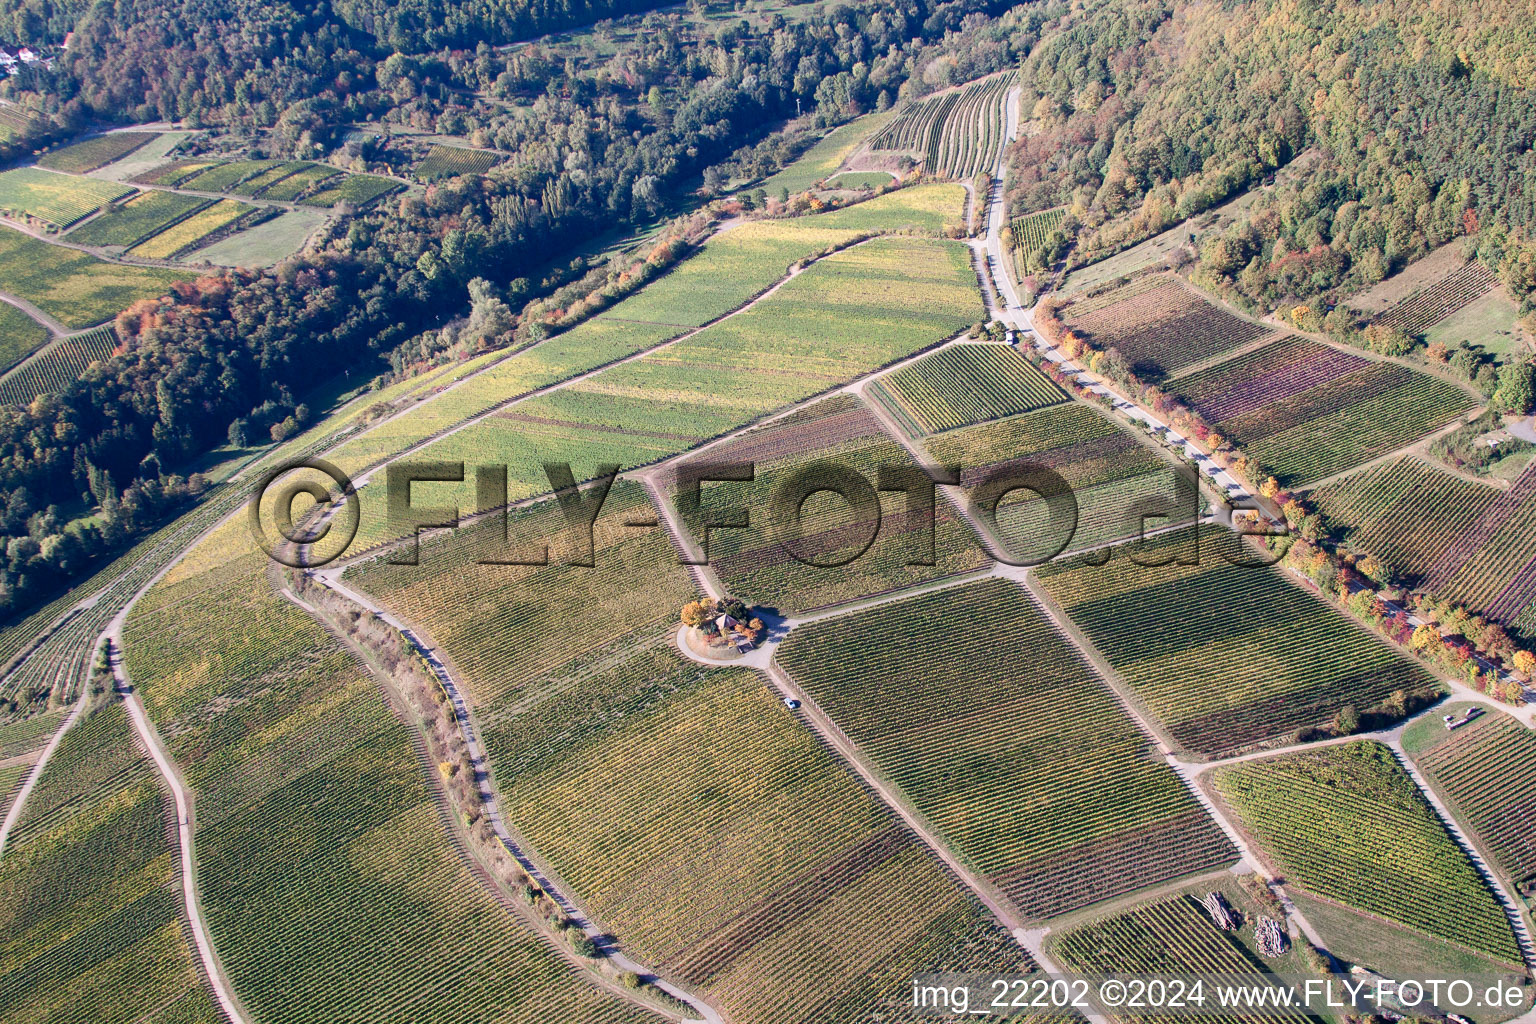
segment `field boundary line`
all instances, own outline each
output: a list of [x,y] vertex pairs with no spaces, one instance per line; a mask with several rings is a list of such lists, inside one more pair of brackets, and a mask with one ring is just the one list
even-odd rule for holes
[[34,787],[67,732],[75,723],[83,711],[88,698],[84,690],[73,706],[45,746],[37,762],[28,770],[0,827],[0,856],[2,856],[9,836],[19,819],[24,806]]

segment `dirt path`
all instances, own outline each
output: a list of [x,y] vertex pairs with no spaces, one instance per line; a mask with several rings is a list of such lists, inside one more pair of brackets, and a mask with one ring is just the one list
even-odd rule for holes
[[0,825],[0,855],[3,855],[6,843],[36,783],[68,731],[75,723],[86,703],[83,695],[76,702],[47,743],[37,761],[30,770]]
[[247,1019],[234,997],[220,962],[216,955],[203,918],[197,892],[193,837],[194,825],[192,800],[133,687],[122,663],[120,640],[120,623],[114,623],[109,657],[117,691],[121,695],[140,742],[152,758],[165,783],[174,795],[180,863],[180,876],[184,907],[198,955],[215,997],[231,1024],[245,1024]]
[[22,311],[49,331],[53,336],[49,342],[31,353],[14,367],[11,372],[19,368],[33,358],[40,355],[60,342],[63,336],[72,333],[70,329],[29,301],[7,292],[0,292],[0,300]]

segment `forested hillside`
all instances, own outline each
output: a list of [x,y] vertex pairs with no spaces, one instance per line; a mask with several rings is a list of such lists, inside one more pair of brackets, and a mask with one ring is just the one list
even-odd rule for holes
[[1516,4],[1421,5],[1409,2],[1320,4],[1283,1],[1236,4],[1151,2],[1096,4],[1064,21],[1025,61],[1026,104],[1038,127],[1015,146],[1010,197],[1017,213],[1070,202],[1067,230],[1077,234],[1080,262],[1166,228],[1252,186],[1311,148],[1320,157],[1251,207],[1243,224],[1201,242],[1199,274],[1230,297],[1264,310],[1291,299],[1332,298],[1383,278],[1430,249],[1462,234],[1474,235],[1482,255],[1521,297],[1536,287],[1536,273],[1512,236],[1536,222],[1536,97],[1531,88],[1531,20]]

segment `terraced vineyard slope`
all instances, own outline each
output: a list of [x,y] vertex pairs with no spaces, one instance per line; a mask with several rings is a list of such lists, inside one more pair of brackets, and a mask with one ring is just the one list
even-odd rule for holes
[[778,650],[781,664],[951,844],[1032,919],[1045,918],[1125,892],[1228,863],[1236,854],[1181,781],[1156,755],[1112,694],[1011,580],[992,579],[798,627]]
[[908,152],[921,156],[925,172],[934,175],[964,180],[992,167],[1006,130],[1005,101],[1013,76],[1001,73],[959,89],[950,90],[910,105],[901,114],[872,137],[869,144],[871,150]]

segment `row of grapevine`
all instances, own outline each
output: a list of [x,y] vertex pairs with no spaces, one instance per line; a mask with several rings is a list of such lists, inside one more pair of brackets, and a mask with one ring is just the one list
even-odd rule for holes
[[1286,484],[1295,486],[1325,478],[1413,442],[1474,405],[1466,391],[1448,381],[1392,363],[1374,363],[1366,367],[1215,426]]
[[[568,563],[586,559],[555,501],[544,501],[510,513],[505,540],[497,517],[421,544],[420,566],[392,565],[383,555],[347,569],[345,582],[371,593],[425,630],[453,659],[474,699],[485,703],[516,689],[594,645],[674,620],[679,607],[693,596],[693,583],[662,530],[638,531],[623,525],[631,519],[653,520],[656,514],[640,485],[623,481],[612,486],[595,527],[590,568]],[[483,559],[509,560],[512,552],[540,552],[549,547],[549,565],[482,564]],[[630,600],[632,587],[647,593],[645,601]]]
[[[1414,661],[1283,577],[1279,570],[1254,566],[1251,552],[1239,551],[1240,539],[1213,527],[1165,534],[1145,542],[1136,563],[1118,552],[1098,566],[1088,559],[1060,561],[1036,570],[1038,579],[1185,749],[1215,756],[1331,721],[1341,708],[1351,707],[1362,713],[1380,706],[1397,690],[1422,697],[1437,692],[1437,682]],[[1165,565],[1145,564],[1172,557]]]
[[1521,952],[1502,906],[1387,746],[1369,740],[1220,767],[1214,777],[1216,786],[1278,863],[1288,883],[1509,964],[1522,964]]
[[[1500,495],[1497,491],[1436,469],[1414,458],[1407,457],[1371,468],[1311,493],[1310,501],[1345,538],[1352,549],[1372,554],[1392,568],[1397,576],[1416,585],[1425,581],[1438,566],[1460,567],[1480,545],[1476,542],[1480,524],[1493,525],[1488,514]],[[1438,579],[1444,586],[1448,573]],[[1463,539],[1472,542],[1462,550]]]
[[[1189,895],[1180,895],[1136,907],[1121,914],[1073,929],[1054,941],[1057,956],[1069,967],[1089,974],[1252,977],[1257,982],[1265,972],[1237,943],[1216,928],[1205,909]],[[1312,1019],[1298,1008],[1256,1010],[1249,1013],[1232,1007],[1213,1007],[1199,1015],[1220,1024],[1281,1020],[1303,1021]],[[1166,1017],[1118,1011],[1110,1019],[1121,1023],[1170,1019]]]
[[29,404],[38,394],[57,393],[75,381],[91,363],[106,360],[118,346],[115,330],[108,325],[67,337],[30,359],[0,381],[0,403],[22,405]]
[[202,993],[181,908],[167,823],[168,804],[149,760],[136,745],[126,713],[119,703],[106,703],[84,714],[65,738],[37,782],[0,863],[0,924],[7,938],[7,956],[0,970],[0,1017],[17,1024],[58,1020],[139,1021],[161,1005]]
[[628,950],[710,998],[736,1021],[770,1024],[792,1020],[851,1022],[900,1010],[911,975],[932,971],[1026,971],[1032,966],[1025,952],[991,920],[935,859],[816,739],[752,672],[703,668],[677,656],[669,628],[623,645],[568,651],[578,659],[480,711],[506,814]]
[[1038,248],[1045,244],[1052,232],[1056,231],[1063,221],[1066,210],[1064,206],[1028,214],[1011,220],[1010,225],[1015,249],[1027,251]]
[[1296,335],[1288,335],[1264,347],[1169,382],[1169,388],[1209,423],[1218,424],[1288,399],[1368,366],[1369,361],[1360,356],[1311,341]]
[[1272,332],[1272,327],[1235,315],[1213,304],[1172,278],[1152,279],[1162,281],[1154,286],[1135,281],[1121,292],[1099,297],[1102,304],[1088,310],[1079,305],[1069,306],[1062,315],[1072,328],[1088,336],[1099,348],[1118,350],[1135,371],[1145,376],[1160,377],[1242,347]]
[[1488,715],[1485,720],[1448,733],[1444,740],[1416,759],[1436,788],[1447,795],[1456,808],[1458,819],[1466,823],[1502,869],[1524,890],[1536,885],[1536,836],[1531,832],[1532,802],[1536,797],[1536,733],[1506,715]]
[[923,155],[924,169],[930,174],[964,180],[992,167],[1002,144],[1006,126],[1006,99],[1013,75],[1003,74],[980,80],[962,89],[951,90],[912,104],[870,140],[870,149],[876,151],[904,151]]
[[1376,318],[1376,322],[1399,329],[1409,334],[1419,334],[1493,289],[1498,283],[1494,274],[1481,261],[1473,260],[1444,278],[1396,303]]
[[[1057,473],[1071,490],[1077,509],[1076,529],[1067,551],[1134,536],[1141,528],[1138,510],[1142,498],[1161,498],[1178,514],[1193,517],[1193,508],[1180,503],[1174,470],[1146,445],[1108,417],[1081,403],[1071,403],[929,437],[922,443],[934,464],[960,466],[962,485],[971,488],[990,475],[1016,467],[1042,469]],[[1026,488],[1005,494],[997,510],[994,533],[998,542],[1024,560],[1046,556],[1055,550],[1059,532],[1051,517],[1059,512],[1064,499],[1049,499]],[[1166,524],[1154,518],[1148,521],[1153,528]]]
[[949,347],[870,383],[865,393],[887,410],[915,437],[1067,402],[1066,393],[1010,346],[963,344]]
[[775,489],[818,462],[857,472],[873,486],[884,467],[912,472],[919,468],[909,453],[881,430],[878,422],[853,395],[841,394],[821,401],[794,417],[776,421],[709,451],[707,461],[755,462],[755,480],[730,486],[728,504],[750,511],[747,529],[712,532],[709,558],[727,587],[745,600],[797,613],[983,567],[988,561],[975,537],[946,500],[940,499],[931,525],[923,511],[908,507],[906,494],[887,492],[879,516],[851,507],[847,499],[824,492],[809,497],[792,520],[780,521]]
[[780,648],[776,658],[964,858],[991,879],[1030,919],[1046,918],[1123,893],[1230,861],[1234,851],[1173,771],[1147,755],[1148,742],[1108,690],[1013,581],[992,579],[799,626]]

